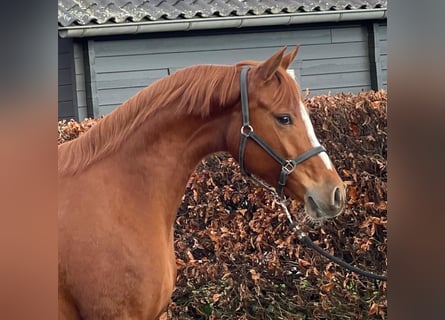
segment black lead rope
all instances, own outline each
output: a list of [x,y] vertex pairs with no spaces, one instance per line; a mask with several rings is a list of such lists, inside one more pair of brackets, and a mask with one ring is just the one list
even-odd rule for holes
[[333,262],[349,270],[350,271],[371,279],[385,281],[387,281],[387,275],[377,275],[373,273],[362,270],[349,264],[341,259],[334,256],[330,254],[315,244],[305,232],[293,221],[289,211],[282,198],[280,198],[276,192],[272,192],[276,198],[274,202],[280,205],[284,210],[290,224],[291,229],[296,231],[298,239],[305,245],[311,248],[323,256],[327,258]]
[[291,222],[291,227],[297,231],[297,235],[299,240],[306,246],[311,248],[323,256],[327,258],[333,262],[353,272],[368,278],[383,281],[387,281],[387,275],[379,275],[369,272],[360,269],[349,264],[341,259],[334,256],[329,253],[318,246],[311,240],[309,236],[304,233],[294,222]]

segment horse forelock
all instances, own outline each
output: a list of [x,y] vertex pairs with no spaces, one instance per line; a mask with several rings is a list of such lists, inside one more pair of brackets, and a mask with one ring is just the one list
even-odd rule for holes
[[275,75],[280,83],[280,90],[274,90],[273,100],[276,105],[288,105],[292,99],[299,107],[302,94],[301,96],[301,91],[299,86],[295,79],[294,79],[283,69],[281,67]]
[[192,115],[204,118],[209,117],[215,108],[231,104],[233,99],[239,98],[235,93],[239,88],[238,69],[236,65],[198,65],[179,70],[170,76],[160,79],[137,93],[108,115],[82,136],[59,147],[59,174],[66,175],[75,174],[95,162],[108,156],[130,141],[129,137],[142,125],[159,111],[167,108],[171,113],[177,116],[186,115]]
[[[274,75],[274,80],[278,82],[279,86],[279,91],[275,88],[267,86],[261,91],[266,92],[263,90],[269,90],[271,91],[264,94],[272,94],[273,99],[275,105],[288,105],[291,101],[291,100],[295,101],[297,106],[298,106],[302,96],[300,87],[296,79],[292,78],[287,72],[285,68],[279,67]],[[261,63],[260,61],[247,60],[249,61],[244,61],[237,64],[238,67],[247,66],[253,67]],[[261,81],[259,80],[253,79],[253,81]]]

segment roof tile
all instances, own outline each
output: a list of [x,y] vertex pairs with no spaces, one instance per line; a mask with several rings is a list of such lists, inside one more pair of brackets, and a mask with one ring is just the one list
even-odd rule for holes
[[58,0],[58,17],[59,25],[63,27],[74,25],[135,22],[144,21],[200,18],[217,17],[255,15],[268,15],[272,14],[334,10],[367,9],[387,7],[387,0],[299,0]]

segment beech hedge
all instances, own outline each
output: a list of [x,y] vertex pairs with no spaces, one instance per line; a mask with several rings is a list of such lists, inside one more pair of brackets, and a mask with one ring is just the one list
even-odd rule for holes
[[[296,233],[290,227],[283,209],[275,203],[270,193],[242,176],[236,161],[226,153],[219,153],[202,160],[190,178],[175,224],[175,247],[178,269],[177,286],[164,319],[347,319],[385,319],[387,315],[387,282],[367,279],[347,271],[299,243]],[[347,186],[347,206],[343,214],[320,225],[306,218],[301,205],[289,199],[287,205],[294,218],[313,241],[332,254],[360,268],[380,274],[386,273],[387,263],[387,93],[382,90],[350,94],[322,95],[305,99],[317,136],[326,149],[337,170]],[[80,123],[73,120],[58,122],[58,144],[74,139],[96,124],[101,119],[86,119]]]

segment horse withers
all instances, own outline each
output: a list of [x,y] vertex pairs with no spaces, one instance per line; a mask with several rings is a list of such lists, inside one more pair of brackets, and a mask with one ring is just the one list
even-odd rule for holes
[[263,62],[246,61],[233,65],[198,65],[185,68],[146,87],[107,116],[82,136],[59,146],[59,319],[158,319],[168,305],[175,285],[176,267],[174,252],[173,226],[188,180],[201,159],[214,152],[227,151],[241,162],[243,170],[280,189],[283,194],[305,203],[306,213],[316,220],[337,216],[344,208],[345,196],[344,185],[325,151],[317,140],[297,83],[286,71],[298,51],[298,47],[286,55],[284,47]]

